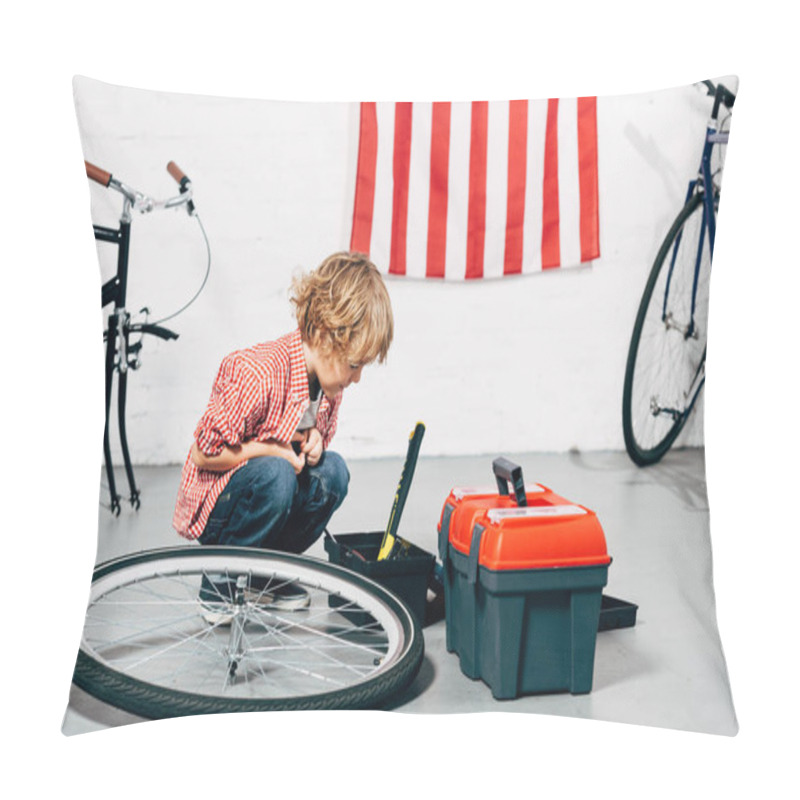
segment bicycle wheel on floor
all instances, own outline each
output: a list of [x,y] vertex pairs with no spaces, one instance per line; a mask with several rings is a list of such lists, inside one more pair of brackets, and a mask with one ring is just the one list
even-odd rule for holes
[[711,259],[702,193],[691,197],[674,222],[658,252],[642,297],[629,346],[623,393],[623,431],[627,451],[634,462],[643,466],[658,462],[674,443],[691,413],[704,383]]
[[[379,707],[411,683],[419,669],[425,647],[419,625],[404,604],[377,583],[341,567],[307,556],[237,547],[186,546],[147,551],[106,562],[95,569],[84,630],[73,679],[75,684],[100,700],[145,718],[246,711],[363,708]],[[220,584],[237,587],[226,600],[228,614],[209,613],[200,588]],[[308,593],[308,603],[292,611],[270,603],[270,597],[289,584]],[[214,605],[218,613],[223,600]]]

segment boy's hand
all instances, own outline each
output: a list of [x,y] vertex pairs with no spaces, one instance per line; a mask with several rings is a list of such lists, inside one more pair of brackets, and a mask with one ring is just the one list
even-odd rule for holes
[[301,452],[309,466],[315,466],[321,459],[323,452],[323,439],[318,429],[315,427],[308,430],[305,443],[302,445]]
[[296,453],[291,444],[283,444],[276,441],[275,444],[279,450],[278,454],[289,462],[298,476],[305,467],[306,461],[306,454],[303,452]]

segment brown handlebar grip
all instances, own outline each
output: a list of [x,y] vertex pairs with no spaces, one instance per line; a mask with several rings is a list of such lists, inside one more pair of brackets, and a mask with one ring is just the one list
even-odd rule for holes
[[188,182],[189,180],[185,174],[177,165],[174,161],[170,161],[167,165],[167,170],[172,177],[180,184],[185,181]]
[[88,178],[97,182],[106,187],[108,187],[110,183],[112,175],[108,171],[103,170],[87,161],[85,161],[86,175],[87,173]]

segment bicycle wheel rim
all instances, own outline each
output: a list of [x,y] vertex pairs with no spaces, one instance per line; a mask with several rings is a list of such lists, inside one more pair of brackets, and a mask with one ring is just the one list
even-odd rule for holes
[[[623,395],[623,427],[626,449],[634,462],[641,466],[658,462],[675,442],[693,409],[703,385],[708,321],[708,304],[711,261],[707,231],[703,225],[704,207],[702,194],[696,194],[689,201],[676,219],[658,252],[641,301],[631,339],[627,361]],[[695,301],[694,334],[687,339],[685,334],[691,315],[691,302],[696,260],[701,234],[703,241]],[[669,300],[664,302],[669,280]]]
[[[379,707],[414,680],[425,649],[419,625],[404,604],[379,584],[339,566],[306,556],[236,547],[183,547],[147,551],[100,564],[94,572],[86,621],[73,679],[77,686],[103,701],[145,718],[248,711],[359,708]],[[249,600],[238,607],[238,621],[228,625],[210,623],[203,619],[199,591],[202,576],[255,576],[280,582],[295,581],[309,592],[312,605],[301,611],[280,611]],[[245,649],[239,655],[232,681],[230,670],[234,630],[244,639]]]

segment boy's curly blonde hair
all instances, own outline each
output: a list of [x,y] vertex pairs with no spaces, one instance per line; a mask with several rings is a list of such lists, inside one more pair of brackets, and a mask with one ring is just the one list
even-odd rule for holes
[[393,337],[393,317],[389,296],[382,278],[374,264],[363,253],[339,252],[328,257],[312,272],[295,278],[292,285],[291,300],[303,341],[326,355],[334,355],[353,364],[367,364],[376,360],[384,362]]

